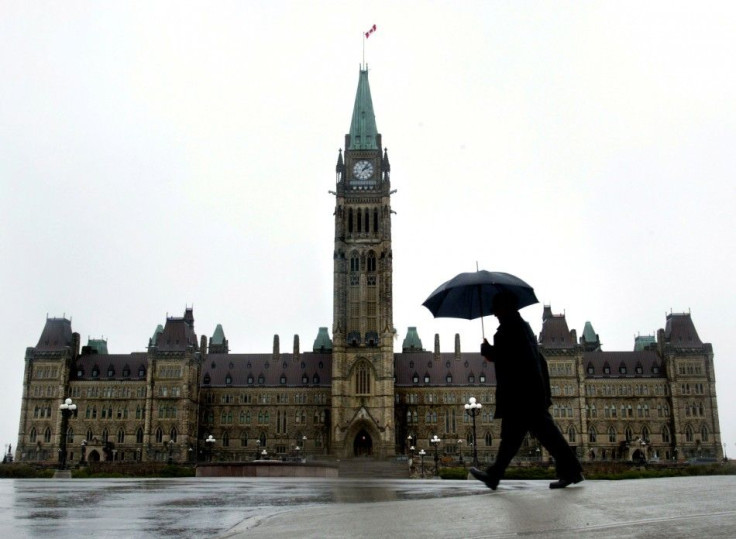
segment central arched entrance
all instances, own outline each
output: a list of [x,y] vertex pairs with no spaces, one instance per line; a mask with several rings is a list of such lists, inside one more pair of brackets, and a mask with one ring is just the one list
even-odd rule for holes
[[353,445],[354,456],[358,457],[363,456],[368,456],[372,455],[372,451],[373,447],[372,439],[370,435],[365,429],[361,429],[355,437]]

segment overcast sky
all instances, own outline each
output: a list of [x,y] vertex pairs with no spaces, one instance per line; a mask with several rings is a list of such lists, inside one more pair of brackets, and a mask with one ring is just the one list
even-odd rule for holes
[[[734,229],[736,130],[736,11],[733,3],[623,2],[37,2],[0,0],[0,275],[3,340],[0,431],[1,443],[17,443],[25,347],[36,345],[47,317],[68,317],[83,339],[105,337],[111,354],[144,351],[157,324],[193,305],[196,331],[209,337],[221,322],[233,352],[271,352],[274,333],[280,335],[282,350],[290,351],[295,333],[309,350],[320,326],[332,326],[332,270],[335,163],[349,126],[363,51],[362,31],[378,26],[364,46],[377,124],[391,161],[393,195],[394,313],[397,352],[409,326],[417,326],[425,348],[431,349],[437,332],[444,352],[453,350],[454,333],[460,333],[464,352],[479,349],[481,322],[436,320],[420,305],[437,285],[460,272],[480,268],[514,273],[534,285],[538,297],[580,334],[590,320],[607,351],[632,350],[635,335],[651,335],[664,326],[668,312],[690,312],[702,341],[713,343],[722,432],[730,456],[736,456],[736,344],[733,318],[736,262]],[[541,328],[542,304],[522,310],[537,334]],[[497,323],[488,317],[484,331],[491,336]]]

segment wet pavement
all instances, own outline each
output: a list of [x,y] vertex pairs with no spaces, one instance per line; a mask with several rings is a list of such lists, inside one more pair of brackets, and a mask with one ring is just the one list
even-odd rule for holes
[[257,478],[219,479],[0,480],[0,527],[7,537],[152,537],[290,537],[497,537],[524,536],[585,538],[602,536],[662,538],[669,537],[736,537],[736,476],[714,476],[621,481],[590,481],[559,491],[549,490],[547,481],[504,481],[495,493],[476,481],[410,480],[270,479]]

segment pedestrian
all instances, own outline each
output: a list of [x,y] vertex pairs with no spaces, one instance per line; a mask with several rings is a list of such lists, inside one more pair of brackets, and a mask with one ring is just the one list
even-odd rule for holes
[[495,491],[506,469],[519,449],[528,431],[535,436],[554,459],[558,481],[550,483],[550,489],[564,488],[571,484],[583,481],[582,468],[574,453],[553,420],[548,409],[551,405],[551,395],[546,361],[539,352],[535,336],[529,324],[520,317],[516,298],[512,293],[502,292],[494,296],[492,304],[493,315],[497,317],[499,324],[492,346],[485,338],[481,348],[481,355],[487,360],[494,363],[496,374],[496,417],[501,419],[501,442],[495,462],[484,472],[476,468],[470,468],[471,474]]

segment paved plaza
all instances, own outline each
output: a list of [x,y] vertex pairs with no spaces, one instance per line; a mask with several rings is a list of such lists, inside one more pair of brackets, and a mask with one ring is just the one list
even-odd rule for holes
[[431,537],[513,537],[518,536],[591,538],[604,536],[637,538],[708,537],[736,538],[736,475],[620,481],[589,481],[560,491],[549,490],[547,481],[504,481],[495,493],[476,481],[413,480],[245,479],[0,480],[0,527],[8,537],[142,537],[298,538],[317,537]]

